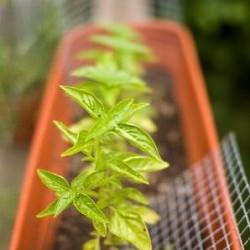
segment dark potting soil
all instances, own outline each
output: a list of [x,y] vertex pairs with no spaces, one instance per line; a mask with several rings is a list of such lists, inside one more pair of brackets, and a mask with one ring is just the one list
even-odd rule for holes
[[[169,182],[181,172],[186,166],[186,157],[183,146],[182,132],[178,115],[178,108],[173,97],[172,82],[171,78],[163,69],[150,69],[145,75],[145,80],[149,83],[153,90],[152,97],[152,104],[157,111],[157,113],[154,120],[157,126],[158,130],[153,136],[160,151],[162,158],[170,163],[170,167],[165,170],[150,175],[150,186],[144,185],[140,185],[139,187],[149,198],[153,196],[165,193],[168,188]],[[72,208],[70,208],[61,215],[61,219],[56,234],[54,246],[54,250],[81,250],[83,244],[89,237],[89,232],[91,232],[91,225],[85,218]],[[80,161],[80,156],[76,156],[72,158],[72,164],[68,177],[69,180],[78,174],[82,167],[79,163]]]

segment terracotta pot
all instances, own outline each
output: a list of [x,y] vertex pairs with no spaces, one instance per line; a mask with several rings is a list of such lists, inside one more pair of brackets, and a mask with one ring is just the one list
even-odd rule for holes
[[[66,35],[59,48],[49,78],[43,100],[39,119],[29,159],[14,229],[10,246],[10,250],[43,250],[51,249],[56,222],[53,218],[39,220],[34,217],[38,211],[45,207],[52,198],[50,193],[41,184],[36,174],[36,168],[46,168],[61,174],[66,173],[68,165],[66,158],[60,158],[60,154],[66,147],[61,138],[60,134],[53,125],[52,120],[61,120],[68,124],[71,119],[71,103],[58,87],[58,84],[74,82],[73,78],[69,77],[69,72],[79,64],[76,58],[77,51],[87,49],[91,47],[88,37],[99,30],[95,27],[80,27]],[[159,59],[158,66],[165,69],[172,77],[174,84],[174,93],[179,109],[186,151],[190,167],[195,162],[200,160],[204,155],[218,147],[218,140],[211,110],[193,43],[190,35],[185,28],[173,23],[155,21],[147,23],[134,25],[143,36],[145,41],[152,49]],[[236,230],[222,168],[220,164],[215,164],[214,170],[218,176],[219,190],[223,196],[222,205],[224,212],[223,219],[226,223],[226,229],[230,234],[233,249],[240,249]]]

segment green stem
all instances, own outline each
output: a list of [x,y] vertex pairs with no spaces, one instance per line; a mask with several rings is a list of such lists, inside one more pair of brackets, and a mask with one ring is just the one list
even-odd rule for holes
[[95,143],[94,147],[95,155],[94,154],[95,158],[95,166],[97,170],[100,170],[102,166],[101,161],[101,146],[100,142],[96,140]]

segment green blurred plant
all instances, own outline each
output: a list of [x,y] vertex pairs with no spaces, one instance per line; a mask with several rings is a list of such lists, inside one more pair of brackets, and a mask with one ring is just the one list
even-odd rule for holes
[[[159,220],[159,216],[148,207],[148,200],[140,191],[135,188],[124,186],[124,180],[144,184],[149,184],[146,173],[162,170],[169,165],[161,159],[157,148],[152,138],[140,125],[141,120],[137,119],[132,121],[132,117],[143,110],[148,104],[144,102],[135,102],[143,89],[148,89],[140,78],[120,66],[116,60],[115,51],[111,56],[110,52],[103,52],[103,56],[99,60],[95,66],[83,66],[72,73],[85,78],[86,84],[81,84],[76,87],[68,86],[62,86],[63,91],[73,99],[92,118],[88,126],[78,126],[77,130],[71,128],[61,122],[55,121],[56,125],[62,133],[65,139],[73,145],[63,153],[62,156],[71,156],[79,153],[83,154],[83,160],[87,165],[74,180],[70,183],[63,177],[45,170],[38,170],[38,174],[43,184],[56,193],[57,198],[44,210],[37,215],[37,217],[56,216],[72,205],[92,222],[94,229],[91,234],[92,238],[84,244],[83,250],[96,250],[105,245],[111,249],[117,249],[121,245],[129,243],[141,250],[152,250],[152,245],[146,224],[154,224]],[[131,87],[136,94],[132,98],[128,92],[126,98],[120,94]],[[138,150],[131,152],[131,146]],[[102,86],[102,95],[98,92]]]
[[1,119],[0,132],[2,141],[11,142],[16,128],[16,120],[20,105],[20,101],[27,96],[29,96],[36,88],[39,92],[46,80],[46,76],[50,65],[50,61],[52,56],[60,34],[58,25],[57,12],[52,6],[48,6],[46,14],[41,21],[40,25],[33,30],[31,35],[24,37],[21,39],[16,37],[15,31],[16,27],[15,20],[15,16],[10,16],[10,23],[11,29],[7,31],[8,35],[4,34],[0,37],[0,104],[1,102],[0,111]]
[[[122,25],[113,23],[115,24],[102,25],[107,34],[98,34],[91,37],[91,41],[106,48],[111,49],[110,53],[111,53],[118,68],[122,69],[130,73],[134,74],[138,74],[143,73],[143,68],[140,62],[151,62],[155,60],[153,55],[149,48],[141,43],[141,38],[138,33],[127,28]],[[90,50],[86,52],[80,53],[80,57],[87,59],[98,60],[102,58],[106,53],[106,51],[102,49],[97,49],[95,50]]]

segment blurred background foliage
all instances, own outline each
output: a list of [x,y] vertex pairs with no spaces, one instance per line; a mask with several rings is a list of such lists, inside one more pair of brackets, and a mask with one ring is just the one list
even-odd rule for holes
[[186,24],[192,31],[197,47],[211,100],[218,130],[221,136],[225,135],[229,131],[235,131],[239,144],[247,174],[250,180],[250,82],[250,2],[242,0],[186,0],[184,6]]
[[[18,121],[19,113],[23,112],[20,104],[36,92],[42,92],[42,88],[46,79],[48,70],[50,66],[50,62],[59,37],[60,32],[58,20],[58,14],[56,8],[50,2],[45,0],[38,5],[39,1],[35,4],[30,1],[25,2],[14,0],[6,0],[0,4],[0,94],[0,110],[1,120],[0,127],[1,143],[11,143],[16,132],[16,128]],[[41,93],[35,96],[39,98]]]

